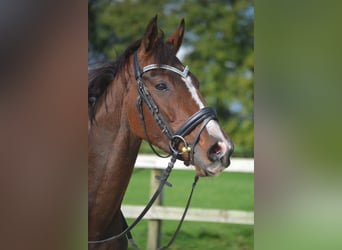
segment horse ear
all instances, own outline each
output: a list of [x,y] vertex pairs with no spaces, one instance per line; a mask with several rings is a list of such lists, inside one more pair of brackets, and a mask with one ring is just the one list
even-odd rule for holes
[[150,22],[147,27],[144,35],[142,39],[142,46],[144,47],[145,51],[146,52],[153,48],[154,45],[158,38],[158,34],[157,19],[157,14]]
[[184,34],[185,27],[185,23],[184,19],[182,19],[180,24],[176,31],[168,38],[166,42],[172,44],[176,51],[176,53],[177,53],[182,43]]

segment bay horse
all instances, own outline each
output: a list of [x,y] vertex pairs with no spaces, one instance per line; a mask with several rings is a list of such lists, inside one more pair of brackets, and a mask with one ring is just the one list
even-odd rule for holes
[[[199,83],[195,76],[190,72],[188,66],[184,66],[176,56],[183,40],[185,23],[183,19],[174,33],[164,41],[164,34],[157,27],[157,16],[150,21],[142,38],[132,44],[113,62],[105,64],[89,72],[88,94],[88,238],[90,242],[104,239],[121,233],[127,226],[120,209],[121,204],[133,170],[141,142],[144,140],[183,161],[187,165],[192,164],[195,168],[196,176],[210,176],[217,175],[230,165],[230,158],[234,148],[233,143],[219,125],[215,113],[212,108],[206,107],[206,103],[199,91]],[[97,244],[88,244],[89,249],[128,249],[126,236],[122,238]]]

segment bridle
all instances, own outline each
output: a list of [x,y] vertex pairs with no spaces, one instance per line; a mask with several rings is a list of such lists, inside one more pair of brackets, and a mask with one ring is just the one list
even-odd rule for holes
[[[147,105],[154,118],[164,135],[168,138],[171,154],[177,154],[177,158],[183,160],[185,165],[193,164],[194,162],[193,156],[195,147],[198,142],[201,133],[210,120],[217,120],[216,112],[212,107],[206,107],[202,108],[190,117],[175,131],[174,131],[168,126],[158,108],[147,88],[142,78],[142,76],[145,72],[156,69],[163,69],[171,71],[185,78],[189,75],[189,68],[187,65],[182,71],[172,66],[161,64],[151,64],[142,68],[140,68],[138,60],[137,52],[134,53],[134,69],[139,95],[137,99],[137,107],[140,119],[142,122],[144,128],[145,136],[148,138],[142,106],[143,102]],[[198,131],[192,143],[190,144],[183,138],[193,131],[200,123],[203,123],[201,127]],[[149,145],[158,156],[162,157],[153,147],[149,139],[148,141]],[[185,153],[189,153],[189,160],[185,160],[181,155]],[[177,150],[180,143],[184,143],[181,151]]]
[[[126,235],[131,244],[135,249],[139,249],[134,241],[130,232],[146,214],[163,189],[164,185],[171,186],[173,185],[167,181],[177,159],[179,159],[183,161],[185,165],[194,164],[194,150],[199,140],[200,135],[207,124],[212,120],[217,120],[217,116],[215,110],[210,107],[206,107],[202,108],[191,116],[175,131],[172,130],[165,121],[157,106],[147,88],[142,78],[142,76],[145,72],[156,69],[163,69],[171,71],[179,75],[184,78],[188,77],[189,73],[189,67],[187,66],[182,71],[172,66],[161,64],[151,64],[140,69],[137,52],[135,52],[133,64],[139,95],[136,103],[140,119],[143,126],[145,135],[150,146],[155,153],[161,157],[168,157],[172,155],[167,167],[164,171],[161,176],[156,176],[160,183],[157,189],[144,209],[131,225],[128,226],[120,210],[126,229],[119,234],[102,240],[92,241],[88,241],[88,243],[102,243],[121,238]],[[160,155],[153,147],[148,137],[143,110],[143,102],[147,105],[155,120],[164,135],[168,138],[171,154],[167,156]],[[196,174],[194,180],[192,187],[184,212],[173,236],[167,245],[158,249],[166,249],[173,243],[181,227],[190,204],[194,189],[198,180],[198,176]],[[188,143],[184,137],[190,134],[201,123],[192,143]],[[183,154],[185,153],[189,153],[189,159],[184,159]],[[178,150],[181,142],[183,145],[182,150]]]

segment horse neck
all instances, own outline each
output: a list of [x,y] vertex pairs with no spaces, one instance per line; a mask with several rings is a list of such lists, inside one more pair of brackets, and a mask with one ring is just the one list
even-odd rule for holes
[[131,176],[140,145],[141,140],[132,133],[129,127],[127,116],[127,109],[124,104],[126,95],[126,82],[120,79],[111,83],[111,88],[99,104],[95,124],[90,127],[88,134],[88,204],[89,228],[90,234],[97,238],[104,234],[103,230],[108,230],[112,221],[117,215],[126,189]]

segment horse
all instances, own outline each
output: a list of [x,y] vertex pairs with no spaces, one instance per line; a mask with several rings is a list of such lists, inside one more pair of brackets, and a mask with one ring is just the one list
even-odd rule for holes
[[[219,125],[216,114],[212,108],[206,106],[205,100],[199,91],[199,81],[190,71],[188,66],[184,66],[176,56],[183,40],[185,25],[183,18],[177,29],[165,41],[163,32],[159,30],[156,15],[149,23],[142,38],[131,44],[115,61],[106,63],[88,72],[88,90],[88,241],[94,241],[101,240],[122,233],[127,225],[120,209],[123,198],[130,179],[142,140],[146,140],[152,147],[156,147],[182,161],[187,165],[194,165],[196,176],[200,177],[217,175],[230,165],[230,158],[234,150],[234,146],[231,140]],[[121,238],[96,244],[88,243],[89,249],[127,249],[128,243],[126,236]]]

